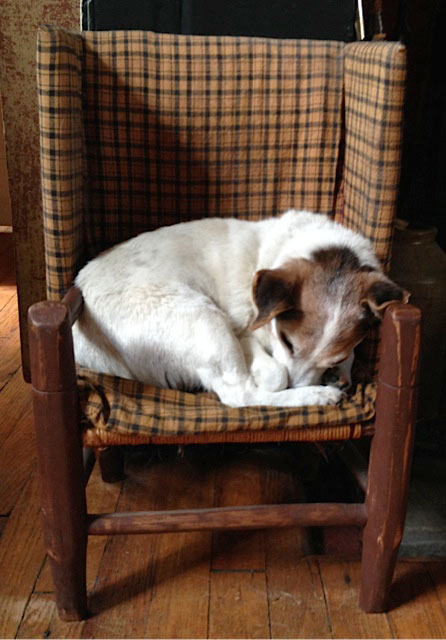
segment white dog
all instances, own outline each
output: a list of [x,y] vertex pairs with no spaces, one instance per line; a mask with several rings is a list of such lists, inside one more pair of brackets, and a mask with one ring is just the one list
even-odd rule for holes
[[322,215],[291,210],[281,216],[256,222],[213,218],[187,222],[141,234],[99,255],[82,269],[75,280],[85,299],[84,312],[74,327],[75,356],[78,363],[91,369],[160,386],[189,390],[200,388],[216,392],[222,402],[233,407],[252,405],[296,406],[336,403],[343,393],[339,388],[319,384],[326,369],[340,365],[347,370],[353,358],[353,349],[364,337],[371,323],[380,319],[386,306],[392,301],[405,299],[407,294],[383,275],[371,244],[368,240]]

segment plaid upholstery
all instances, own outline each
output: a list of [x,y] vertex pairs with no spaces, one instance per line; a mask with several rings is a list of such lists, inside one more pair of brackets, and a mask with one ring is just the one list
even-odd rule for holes
[[[209,216],[235,216],[252,220],[279,213],[291,207],[328,213],[371,238],[382,261],[388,262],[398,178],[404,75],[404,52],[400,44],[273,40],[263,38],[173,35],[144,32],[89,32],[77,34],[46,26],[38,32],[38,80],[41,132],[42,179],[48,298],[59,300],[84,262],[107,247],[143,231],[179,221]],[[337,419],[345,425],[369,420],[371,413],[355,401],[335,415],[331,409],[277,410],[227,410],[207,396],[146,388],[90,373],[79,378],[84,413],[104,431],[140,433],[148,428],[152,435],[193,432],[205,429],[267,431],[284,428],[304,432],[306,427],[335,429]],[[146,397],[143,410],[138,402],[127,411],[133,393]],[[367,354],[374,362],[373,340]],[[170,414],[159,412],[164,403]],[[102,410],[97,403],[100,397],[105,401]]]
[[[135,381],[122,379],[79,368],[78,372],[80,403],[87,431],[91,429],[92,433],[85,434],[85,441],[91,443],[97,438],[103,443],[102,433],[109,431],[124,436],[176,436],[194,435],[217,431],[226,433],[245,431],[257,432],[275,430],[294,431],[293,440],[312,440],[315,432],[314,427],[320,427],[317,439],[342,439],[361,435],[360,423],[369,421],[374,417],[375,384],[358,385],[354,395],[343,400],[339,405],[292,408],[272,407],[248,407],[233,409],[221,404],[214,393],[187,393],[169,389],[161,389]],[[338,425],[347,425],[343,430]]]
[[[142,32],[87,32],[80,36],[49,27],[39,32],[38,53],[38,75],[41,112],[50,110],[54,131],[65,118],[68,103],[80,108],[80,85],[83,91],[85,153],[84,182],[77,183],[79,202],[89,194],[83,210],[72,211],[83,231],[83,255],[73,238],[73,246],[60,243],[60,233],[66,217],[60,212],[59,193],[70,195],[81,170],[74,162],[68,175],[45,169],[79,152],[81,138],[77,116],[70,120],[70,131],[60,140],[41,135],[45,218],[46,224],[48,297],[60,299],[78,269],[78,261],[89,259],[107,247],[143,231],[189,219],[211,216],[236,216],[253,220],[295,207],[328,213],[332,212],[341,127],[343,70],[342,43],[218,37],[180,36]],[[54,70],[69,65],[74,74],[70,88],[54,86]],[[74,71],[79,62],[79,47],[82,47],[82,71]]]
[[389,263],[396,200],[398,192],[406,70],[406,56],[404,46],[399,43],[387,43],[379,41],[366,44],[354,43],[345,46],[345,109],[344,224],[372,239],[377,256],[386,267]]
[[86,156],[85,152],[82,93],[82,59],[83,41],[80,35],[50,28],[38,31],[38,85],[43,215],[47,285],[48,299],[60,299],[71,284],[74,276],[84,261],[84,213],[86,209],[85,168]]

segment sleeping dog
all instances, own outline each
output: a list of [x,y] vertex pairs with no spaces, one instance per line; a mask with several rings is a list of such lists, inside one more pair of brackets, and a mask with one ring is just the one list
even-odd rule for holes
[[335,386],[320,384],[325,370],[338,366],[348,377],[355,346],[363,339],[371,324],[380,320],[387,305],[393,301],[407,301],[407,294],[383,274],[370,242],[360,235],[332,221],[324,215],[291,210],[280,216],[260,221],[212,218],[182,223],[142,234],[104,252],[87,264],[78,274],[75,284],[81,289],[85,303],[83,314],[74,326],[75,357],[78,363],[94,370],[159,386],[188,390],[200,388],[215,392],[224,404],[234,407],[257,405],[294,406],[331,404],[340,401],[343,392]]

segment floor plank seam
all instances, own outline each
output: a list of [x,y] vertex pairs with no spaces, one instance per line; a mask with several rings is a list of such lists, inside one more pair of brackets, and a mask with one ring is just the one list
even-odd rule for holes
[[15,294],[12,294],[10,298],[0,307],[0,313],[3,313],[8,305],[9,305],[11,301],[15,296]]
[[216,568],[218,569],[211,568],[209,573],[228,573],[241,574],[245,573],[250,574],[258,574],[256,573],[263,574],[261,573],[266,574],[266,569],[222,569]]
[[1,384],[0,389],[0,393],[1,393],[6,389],[7,385],[11,383],[13,379],[21,370],[21,365],[19,365],[17,369],[12,373],[8,374],[8,378]]
[[25,618],[27,611],[29,605],[32,597],[41,572],[45,563],[46,553],[43,559],[42,564],[37,574],[32,588],[27,599],[26,604],[23,609],[21,618],[18,624],[16,632],[14,637],[17,638],[20,631],[20,628]]
[[[211,602],[211,590],[212,574],[213,552],[214,551],[213,536],[212,537],[210,547],[210,560],[209,564],[208,587],[208,596],[207,617],[206,634],[206,638],[209,639],[210,629]],[[214,490],[215,492],[215,487]]]
[[393,639],[399,638],[398,634],[395,633],[392,623],[391,616],[386,613],[386,618],[388,623],[392,638]]
[[[151,550],[147,566],[148,572],[148,584],[150,589],[150,593],[149,600],[147,606],[147,622],[145,628],[145,638],[148,634],[147,632],[151,619],[151,611],[155,595],[156,585],[156,562],[155,560],[158,554],[160,538],[158,537],[154,544],[151,548]],[[119,497],[118,500],[119,503]]]
[[4,517],[9,519],[15,508],[20,499],[22,492],[26,488],[27,484],[31,479],[35,473],[38,473],[37,464],[37,460],[33,460],[33,466],[29,470],[28,475],[23,479],[22,486],[17,495],[16,500],[13,506],[9,512],[0,514],[0,517]]
[[318,572],[319,580],[321,585],[324,602],[326,611],[327,621],[331,637],[334,638],[332,622],[331,621],[326,592],[325,586],[323,581],[319,562],[317,559],[316,561]]
[[[269,638],[273,638],[272,626],[271,617],[271,612],[269,592],[269,576],[268,569],[266,565],[265,567],[265,580],[266,588],[267,610],[268,623],[269,633]],[[267,557],[266,555],[265,562],[266,564],[267,565]]]

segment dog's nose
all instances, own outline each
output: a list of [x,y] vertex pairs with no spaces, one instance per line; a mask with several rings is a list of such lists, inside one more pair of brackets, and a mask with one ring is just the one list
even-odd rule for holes
[[342,390],[345,391],[350,387],[350,382],[348,378],[344,375],[340,373],[336,386]]
[[327,385],[334,386],[344,391],[348,389],[350,385],[348,378],[340,371],[338,367],[334,367],[325,371],[322,377],[322,384]]

